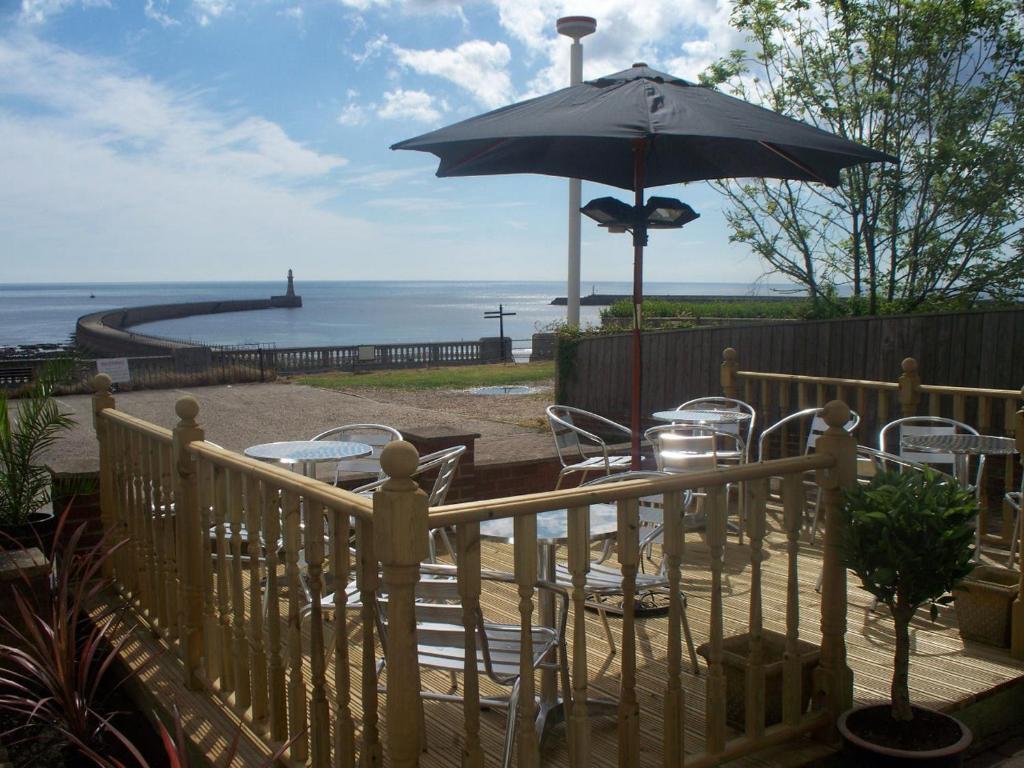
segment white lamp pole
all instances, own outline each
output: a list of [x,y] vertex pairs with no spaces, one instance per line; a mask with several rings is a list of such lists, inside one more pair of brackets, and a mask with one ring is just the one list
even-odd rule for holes
[[[577,179],[569,179],[567,304],[566,321],[568,325],[578,327],[580,323],[580,306],[581,232],[580,217],[581,195],[581,181]],[[594,18],[582,16],[569,16],[556,20],[557,33],[572,38],[573,42],[570,49],[570,85],[575,86],[582,82],[583,49],[579,39],[595,32],[597,23]]]

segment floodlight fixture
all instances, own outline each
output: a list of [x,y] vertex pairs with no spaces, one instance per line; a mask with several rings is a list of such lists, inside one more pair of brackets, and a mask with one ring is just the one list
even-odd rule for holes
[[614,197],[605,197],[594,199],[581,208],[581,212],[612,233],[632,232],[636,243],[647,244],[647,229],[678,229],[700,216],[688,205],[675,198],[650,197],[643,207],[632,206]]

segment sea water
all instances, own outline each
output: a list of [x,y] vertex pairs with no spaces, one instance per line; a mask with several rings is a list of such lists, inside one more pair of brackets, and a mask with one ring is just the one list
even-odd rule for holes
[[[284,347],[406,342],[473,340],[498,334],[498,320],[484,319],[484,313],[502,308],[515,314],[504,319],[505,335],[519,341],[565,317],[565,306],[551,306],[551,299],[565,295],[565,282],[350,281],[296,281],[295,290],[304,299],[301,309],[271,309],[189,317],[135,326],[134,331],[216,345],[261,344]],[[269,282],[40,284],[0,284],[0,346],[67,342],[79,316],[106,309],[179,302],[264,298],[284,293],[285,281]],[[784,286],[725,283],[646,283],[646,294],[731,295],[765,295]],[[584,293],[629,294],[630,283],[604,282],[584,285]],[[581,322],[598,324],[600,307],[581,307]]]

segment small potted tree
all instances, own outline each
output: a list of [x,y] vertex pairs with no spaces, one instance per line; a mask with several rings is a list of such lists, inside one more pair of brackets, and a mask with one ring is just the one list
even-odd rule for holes
[[43,368],[13,410],[9,407],[7,394],[0,390],[0,549],[10,545],[39,546],[47,553],[56,523],[51,504],[52,485],[49,471],[42,463],[43,453],[55,443],[63,431],[74,425],[74,420],[62,411],[53,396],[55,386],[68,375],[69,365],[61,360]]
[[889,608],[894,623],[895,645],[890,704],[857,707],[842,714],[838,726],[844,740],[844,754],[852,765],[895,766],[900,765],[959,766],[972,737],[970,731],[956,719],[911,704],[909,695],[910,625],[917,610],[927,603],[935,613],[935,601],[947,593],[972,569],[974,522],[978,510],[973,494],[941,474],[927,471],[881,471],[867,484],[847,490],[842,510],[845,526],[843,545],[845,564],[859,577],[865,589]]

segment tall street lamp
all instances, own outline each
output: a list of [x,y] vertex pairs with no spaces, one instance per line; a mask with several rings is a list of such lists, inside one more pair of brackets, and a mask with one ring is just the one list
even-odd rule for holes
[[[580,322],[581,229],[580,221],[581,181],[577,179],[569,179],[567,308],[566,321],[569,326],[578,327]],[[596,19],[584,16],[568,16],[557,19],[556,28],[558,33],[571,38],[573,42],[570,49],[570,86],[579,85],[582,81],[582,72],[583,50],[580,39],[596,31]]]

